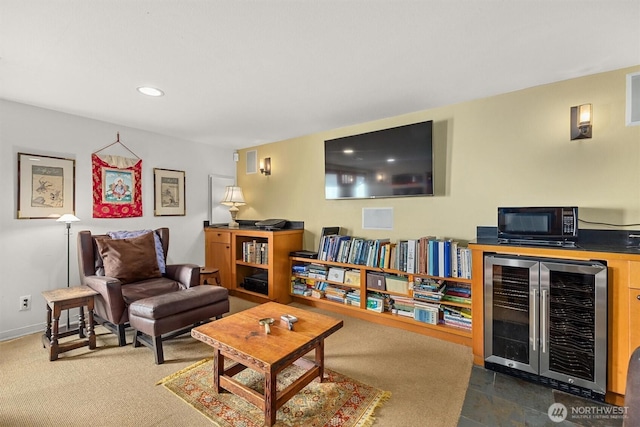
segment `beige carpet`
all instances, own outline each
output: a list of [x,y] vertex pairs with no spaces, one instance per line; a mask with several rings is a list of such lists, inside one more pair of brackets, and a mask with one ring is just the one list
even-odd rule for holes
[[[130,345],[119,348],[115,336],[98,327],[98,348],[93,351],[83,348],[62,354],[57,361],[49,362],[47,352],[42,346],[39,333],[0,343],[0,426],[84,426],[211,426],[210,421],[156,383],[175,372],[211,355],[210,347],[187,335],[165,342],[165,364],[155,366],[152,351],[144,347],[134,348]],[[472,356],[470,348],[320,310],[312,309],[344,320],[344,327],[326,340],[325,347],[326,363],[328,368],[372,386],[391,392],[391,399],[376,411],[375,427],[391,427],[456,426],[458,421],[472,365]],[[232,311],[239,311],[253,304],[232,297]]]

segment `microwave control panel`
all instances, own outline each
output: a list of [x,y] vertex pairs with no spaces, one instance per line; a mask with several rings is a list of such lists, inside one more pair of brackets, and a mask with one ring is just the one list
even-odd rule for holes
[[573,236],[575,233],[577,225],[577,214],[576,210],[572,209],[567,209],[563,211],[563,235]]

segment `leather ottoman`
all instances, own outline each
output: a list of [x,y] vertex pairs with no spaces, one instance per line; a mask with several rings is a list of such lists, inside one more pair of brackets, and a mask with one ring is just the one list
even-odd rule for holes
[[164,360],[162,341],[188,332],[194,326],[208,322],[213,318],[220,318],[229,311],[228,289],[218,286],[196,286],[187,289],[168,293],[135,301],[129,307],[129,321],[134,331],[133,346],[137,347],[142,344],[154,350],[156,364],[162,364]]

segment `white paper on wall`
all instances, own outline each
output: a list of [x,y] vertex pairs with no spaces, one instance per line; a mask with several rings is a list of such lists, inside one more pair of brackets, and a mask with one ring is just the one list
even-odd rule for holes
[[229,223],[231,219],[228,206],[221,205],[221,202],[225,194],[225,187],[235,185],[234,177],[217,175],[209,175],[209,185],[210,189],[209,204],[209,220],[211,224],[222,223]]

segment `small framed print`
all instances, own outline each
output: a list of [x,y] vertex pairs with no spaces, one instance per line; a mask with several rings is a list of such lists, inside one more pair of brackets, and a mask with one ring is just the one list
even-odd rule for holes
[[186,215],[185,193],[185,172],[182,171],[154,168],[154,216],[182,216]]
[[70,159],[23,153],[18,153],[18,194],[17,219],[30,219],[51,218],[55,219],[66,213],[75,214],[75,159]]

